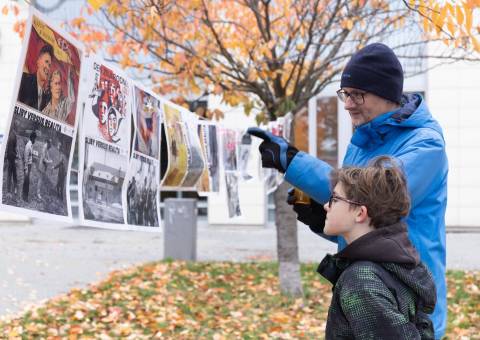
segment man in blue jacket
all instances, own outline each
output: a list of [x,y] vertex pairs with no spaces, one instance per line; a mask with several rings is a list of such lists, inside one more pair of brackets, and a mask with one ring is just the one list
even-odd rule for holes
[[[342,73],[340,89],[337,93],[350,115],[355,129],[343,162],[343,166],[366,166],[370,160],[380,155],[390,155],[398,160],[406,175],[412,204],[411,212],[406,220],[410,239],[420,254],[421,260],[428,266],[434,277],[437,290],[437,304],[432,317],[435,330],[435,338],[440,339],[445,331],[447,319],[446,280],[446,253],[445,212],[447,200],[447,182],[448,166],[442,129],[430,113],[424,100],[419,94],[403,95],[403,70],[399,61],[393,51],[385,45],[376,43],[365,47],[354,54]],[[329,175],[332,169],[326,162],[298,150],[281,138],[257,128],[250,128],[249,133],[265,140],[260,146],[263,166],[277,169],[285,174],[285,179],[293,185],[308,194],[312,199],[310,209],[295,209],[299,214],[298,218],[310,225],[313,231],[322,234],[325,215],[320,206],[330,199]],[[345,241],[340,237],[332,241],[338,242],[339,250],[345,248]]]

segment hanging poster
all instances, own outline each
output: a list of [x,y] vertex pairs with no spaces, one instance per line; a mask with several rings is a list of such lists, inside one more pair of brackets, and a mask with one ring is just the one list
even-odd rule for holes
[[68,188],[75,136],[79,109],[77,104],[82,55],[80,45],[72,39],[70,35],[50,23],[48,19],[32,9],[26,24],[26,29],[13,97],[4,142],[1,149],[0,162],[2,167],[0,193],[2,209],[24,214],[28,216],[71,221],[70,194]]
[[[266,193],[268,195],[274,192],[283,181],[283,175],[275,169],[263,168],[260,171],[265,183]],[[285,125],[284,127],[285,120],[283,117],[279,117],[276,121],[269,122],[267,128],[273,135],[282,137],[284,134]]]
[[127,180],[124,192],[124,196],[126,203],[126,220],[128,225],[136,227],[135,229],[144,230],[147,228],[153,231],[159,231],[160,224],[159,213],[159,162],[151,158],[137,152],[133,152],[130,162],[129,170],[127,176]]
[[198,126],[198,133],[204,155],[207,165],[198,184],[197,188],[199,195],[206,195],[210,193],[218,193],[220,189],[220,173],[217,131],[217,127],[214,123],[203,121],[199,121]]
[[184,120],[188,150],[188,159],[187,166],[188,170],[181,187],[188,188],[192,190],[196,190],[196,186],[202,174],[206,167],[206,163],[204,159],[204,155],[202,151],[200,142],[199,137],[197,131],[197,123],[198,119],[195,115],[189,112],[183,111]]
[[238,146],[238,163],[240,178],[245,181],[254,178],[248,174],[247,170],[250,154],[252,144],[252,140],[251,135],[245,132],[241,135],[240,140]]
[[240,205],[238,191],[238,178],[237,155],[237,131],[226,128],[221,129],[222,136],[223,162],[223,166],[225,174],[225,180],[227,195],[228,214],[230,218],[241,215]]
[[171,103],[164,102],[163,107],[165,132],[167,151],[167,167],[161,183],[162,190],[177,189],[182,186],[185,177],[188,169],[188,148],[185,130],[185,125],[183,121],[181,108]]
[[87,225],[111,228],[122,228],[124,223],[124,207],[122,199],[122,192],[129,161],[131,138],[131,116],[130,89],[127,78],[119,71],[113,69],[102,61],[89,57],[85,62],[84,84],[86,88],[85,109],[83,115],[81,136],[79,147],[80,152],[79,193],[79,217],[82,224]]
[[161,101],[155,96],[138,85],[134,85],[133,89],[134,131],[134,150],[130,159],[129,168],[127,173],[126,184],[123,189],[124,206],[126,207],[125,214],[125,219],[128,225],[137,230],[160,231],[159,205],[160,155],[160,129],[162,116],[161,105]]

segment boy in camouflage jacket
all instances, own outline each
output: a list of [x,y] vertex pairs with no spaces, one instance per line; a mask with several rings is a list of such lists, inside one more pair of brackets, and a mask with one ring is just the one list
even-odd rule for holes
[[326,331],[326,339],[434,339],[432,323],[428,315],[433,312],[436,301],[436,292],[432,276],[424,264],[420,262],[418,253],[414,248],[408,238],[406,225],[401,220],[408,214],[410,202],[404,176],[389,157],[379,157],[367,168],[343,168],[332,172],[333,195],[324,206],[327,213],[324,231],[325,235],[342,235],[349,245],[336,255],[327,255],[318,267],[318,272],[333,284],[333,296],[329,310]]

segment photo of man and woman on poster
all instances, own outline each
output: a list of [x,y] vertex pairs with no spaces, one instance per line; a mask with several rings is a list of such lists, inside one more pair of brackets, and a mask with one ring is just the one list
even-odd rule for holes
[[73,155],[72,144],[76,132],[77,106],[82,52],[77,43],[59,29],[47,24],[44,19],[36,15],[31,14],[22,53],[21,69],[18,77],[7,132],[5,150],[3,161],[2,186],[2,204],[8,208],[32,209],[32,215],[45,216],[42,214],[49,214],[60,218],[71,218],[68,187],[70,162]]

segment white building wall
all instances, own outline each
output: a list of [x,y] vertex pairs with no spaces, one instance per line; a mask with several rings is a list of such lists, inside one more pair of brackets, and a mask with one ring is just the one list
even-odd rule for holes
[[[448,198],[446,221],[447,226],[456,227],[480,227],[480,126],[479,98],[480,94],[480,63],[459,62],[454,64],[443,65],[428,72],[427,101],[432,113],[439,121],[444,131],[447,153],[449,159]],[[431,65],[436,65],[432,60]]]

